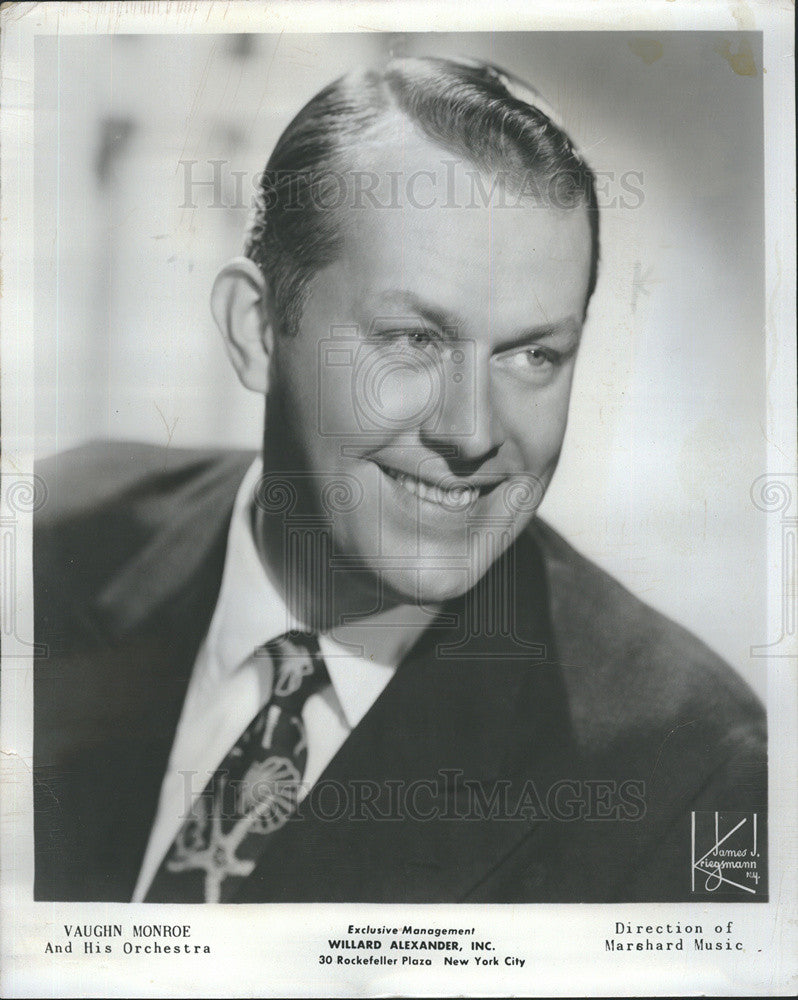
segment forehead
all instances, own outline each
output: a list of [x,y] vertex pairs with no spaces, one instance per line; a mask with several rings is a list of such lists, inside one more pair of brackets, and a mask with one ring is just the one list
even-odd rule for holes
[[562,209],[519,194],[517,188],[505,186],[499,174],[491,175],[422,138],[410,125],[405,134],[387,136],[381,148],[366,155],[368,176],[373,178],[375,198],[355,198],[345,217],[343,252],[335,267],[352,304],[371,309],[383,307],[386,291],[401,288],[464,318],[468,325],[496,330],[575,317],[581,322],[589,278],[591,245],[587,208]]

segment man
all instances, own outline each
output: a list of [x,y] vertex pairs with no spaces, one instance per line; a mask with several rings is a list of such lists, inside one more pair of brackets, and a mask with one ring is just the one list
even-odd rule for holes
[[487,64],[403,58],[378,71],[351,73],[316,96],[285,130],[266,168],[246,255],[224,266],[212,290],[212,309],[240,381],[266,399],[261,455],[178,452],[126,444],[91,446],[60,457],[43,469],[50,495],[35,533],[37,637],[50,648],[36,670],[36,898],[198,902],[309,901],[450,902],[665,900],[694,898],[696,870],[709,896],[714,870],[692,867],[689,848],[696,817],[715,810],[765,814],[765,740],[762,708],[742,682],[701,643],[645,606],[575,552],[534,514],[559,461],[574,366],[598,266],[598,211],[592,173],[533,92]]

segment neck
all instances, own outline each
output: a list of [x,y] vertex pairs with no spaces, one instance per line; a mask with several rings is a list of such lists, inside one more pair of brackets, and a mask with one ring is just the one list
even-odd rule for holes
[[251,524],[257,550],[265,570],[293,617],[310,631],[327,635],[336,642],[377,663],[396,665],[438,614],[439,607],[411,603],[392,591],[373,573],[337,568],[332,532],[328,523],[314,523],[313,518],[297,519],[295,526],[282,514],[268,513],[255,503],[252,508]]

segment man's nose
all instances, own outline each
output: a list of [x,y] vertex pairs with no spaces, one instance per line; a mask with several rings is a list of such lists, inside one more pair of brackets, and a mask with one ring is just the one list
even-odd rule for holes
[[504,439],[504,432],[499,413],[492,395],[489,358],[469,357],[467,351],[461,351],[462,362],[448,365],[443,377],[440,404],[421,427],[422,438],[433,447],[437,443],[445,446],[450,455],[452,446],[456,448],[456,457],[471,464],[484,461],[499,449]]

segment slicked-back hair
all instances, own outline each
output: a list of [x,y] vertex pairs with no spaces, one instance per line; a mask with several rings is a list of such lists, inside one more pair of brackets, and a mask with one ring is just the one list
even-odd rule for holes
[[503,178],[512,178],[520,189],[533,177],[536,191],[556,192],[554,206],[566,210],[582,206],[588,211],[591,239],[591,263],[585,311],[596,285],[599,254],[599,220],[594,175],[563,130],[544,109],[545,101],[526,83],[485,62],[422,57],[392,59],[383,69],[356,69],[324,88],[303,107],[280,136],[261,178],[245,253],[258,265],[268,282],[282,331],[292,335],[297,331],[313,276],[340,256],[344,231],[342,214],[348,210],[334,190],[348,174],[359,169],[358,150],[399,114],[417,126],[429,140],[488,174],[499,171]]

